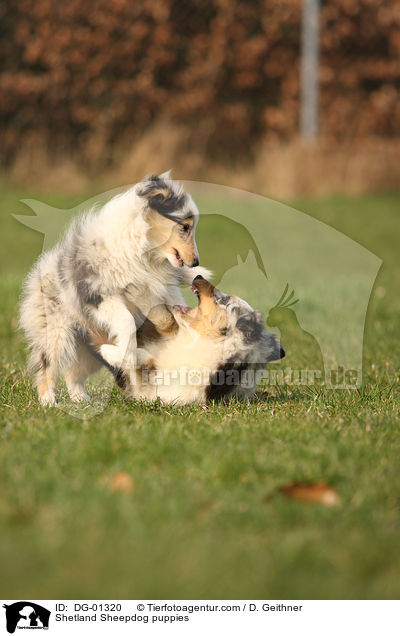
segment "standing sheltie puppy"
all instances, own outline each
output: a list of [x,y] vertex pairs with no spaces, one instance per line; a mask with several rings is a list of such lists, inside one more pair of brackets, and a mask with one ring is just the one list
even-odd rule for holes
[[146,361],[147,353],[137,348],[135,314],[137,308],[146,316],[152,307],[161,303],[172,304],[184,302],[178,285],[191,281],[199,261],[195,238],[195,233],[199,212],[191,197],[166,173],[159,176],[149,176],[124,193],[116,196],[98,210],[92,210],[73,221],[64,238],[50,251],[42,254],[28,276],[25,283],[20,311],[20,325],[24,332],[30,348],[29,367],[34,376],[40,402],[44,405],[54,405],[56,380],[61,372],[64,376],[70,396],[73,400],[88,399],[84,381],[96,365],[93,358],[81,344],[80,332],[105,332],[110,343],[102,345],[100,351],[101,358],[114,368],[134,369]]

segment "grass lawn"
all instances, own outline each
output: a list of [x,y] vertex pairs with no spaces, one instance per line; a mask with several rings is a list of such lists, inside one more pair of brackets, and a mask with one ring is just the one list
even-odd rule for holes
[[[254,403],[186,407],[182,408],[128,403],[113,389],[106,408],[95,417],[78,418],[64,410],[40,408],[24,368],[25,353],[21,337],[16,332],[16,305],[23,276],[41,250],[42,236],[17,224],[10,216],[10,212],[27,212],[18,200],[35,196],[59,207],[72,207],[78,200],[2,188],[0,228],[2,276],[0,283],[1,323],[0,533],[1,597],[10,598],[398,598],[400,594],[400,495],[399,366],[400,266],[398,240],[400,229],[400,195],[386,194],[356,198],[342,196],[296,201],[293,205],[340,230],[379,256],[383,261],[369,306],[365,332],[363,388],[353,391],[305,387],[271,388],[264,399]],[[293,480],[324,480],[337,490],[342,504],[331,508],[288,500],[281,495],[265,500],[274,489]],[[125,492],[112,491],[113,475],[128,472],[133,481]],[[212,231],[205,238],[211,251],[221,249]]]

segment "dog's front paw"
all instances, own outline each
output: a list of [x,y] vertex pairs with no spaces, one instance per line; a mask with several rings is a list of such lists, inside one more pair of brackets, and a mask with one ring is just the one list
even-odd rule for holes
[[138,348],[137,351],[137,366],[142,368],[144,367],[150,370],[151,369],[155,369],[155,360],[151,354],[149,352],[142,348]]
[[121,351],[118,346],[107,344],[103,344],[100,348],[100,353],[103,359],[109,364],[113,367],[117,368],[121,367],[123,363],[124,357],[121,353]]
[[136,352],[130,353],[124,351],[115,345],[103,344],[100,348],[100,354],[105,361],[113,367],[117,369],[122,368],[126,370],[132,370],[136,368]]

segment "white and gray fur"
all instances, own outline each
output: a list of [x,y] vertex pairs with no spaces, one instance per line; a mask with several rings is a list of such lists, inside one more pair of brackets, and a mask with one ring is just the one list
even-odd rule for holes
[[150,207],[162,215],[178,222],[190,216],[194,220],[193,233],[198,219],[198,210],[191,197],[168,174],[148,177],[125,192],[115,197],[98,210],[91,210],[71,224],[64,237],[52,250],[42,254],[30,272],[24,284],[19,323],[25,334],[30,349],[29,367],[34,376],[42,405],[55,404],[55,384],[60,373],[64,375],[71,399],[88,399],[84,384],[88,375],[99,365],[82,343],[79,333],[105,331],[113,344],[103,344],[100,352],[103,359],[114,367],[134,368],[141,356],[136,347],[136,326],[132,308],[138,307],[145,316],[153,305],[164,303],[171,304],[184,302],[178,285],[191,281],[196,271],[206,272],[202,268],[176,267],[148,239],[149,225],[146,218]]

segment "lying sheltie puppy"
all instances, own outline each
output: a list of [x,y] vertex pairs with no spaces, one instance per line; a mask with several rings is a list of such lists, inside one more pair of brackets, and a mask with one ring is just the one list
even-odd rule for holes
[[138,308],[146,316],[152,307],[161,303],[171,304],[184,302],[178,285],[191,282],[194,271],[207,272],[202,268],[197,268],[199,260],[195,239],[198,210],[192,199],[177,182],[171,180],[168,172],[159,176],[149,176],[124,193],[116,196],[98,210],[94,209],[74,221],[65,236],[55,248],[41,255],[26,280],[20,312],[20,323],[30,347],[29,366],[34,375],[40,402],[44,405],[55,404],[55,387],[58,374],[63,373],[71,399],[89,399],[85,390],[85,380],[92,371],[94,361],[83,353],[77,333],[103,331],[107,336],[108,343],[101,347],[100,356],[112,367],[133,369],[147,360],[147,352],[137,350],[135,312]]
[[[258,372],[264,370],[266,363],[283,357],[285,352],[276,336],[266,331],[261,313],[254,311],[243,299],[223,293],[200,275],[192,281],[192,288],[200,303],[194,308],[181,305],[154,308],[137,332],[138,342],[151,356],[146,365],[132,373],[124,368],[113,369],[117,382],[129,397],[153,400],[159,398],[164,402],[186,404],[197,402],[216,401],[233,396],[241,399],[252,395],[257,387]],[[104,334],[87,334],[82,339],[101,366],[100,352],[104,341]]]

